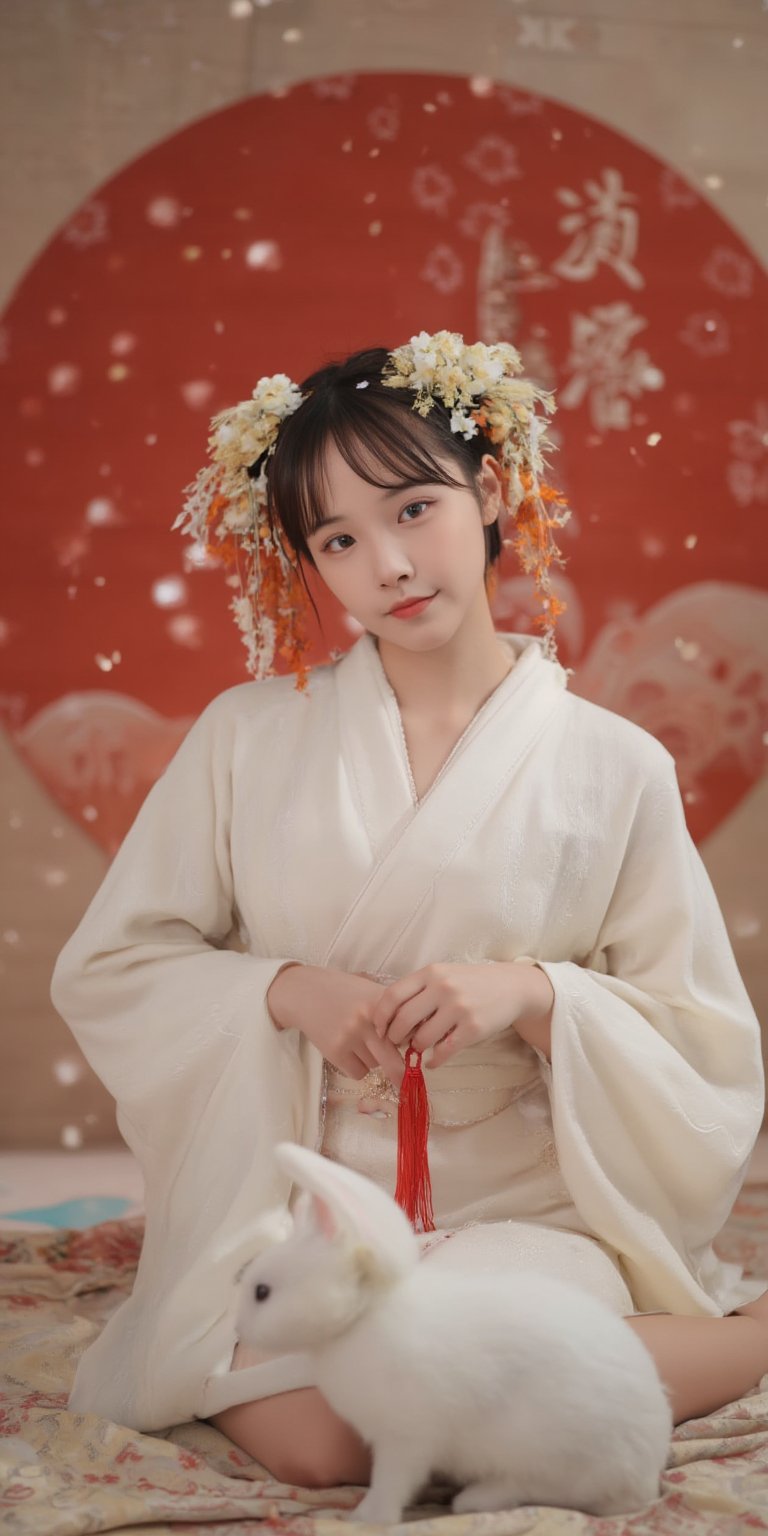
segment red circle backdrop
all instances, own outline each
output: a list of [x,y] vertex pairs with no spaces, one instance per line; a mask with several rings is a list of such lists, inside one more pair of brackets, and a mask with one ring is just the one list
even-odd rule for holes
[[[221,571],[191,568],[179,533],[170,531],[186,486],[205,459],[209,416],[249,395],[259,376],[284,371],[297,381],[321,363],[365,345],[396,346],[420,330],[460,330],[468,340],[513,340],[535,380],[557,391],[555,479],[567,492],[575,517],[563,534],[569,614],[561,628],[561,659],[575,669],[574,687],[598,696],[609,662],[589,667],[608,637],[613,658],[669,594],[744,591],[762,601],[766,559],[757,535],[768,498],[768,402],[764,386],[766,279],[746,245],[716,210],[644,148],[564,105],[477,78],[415,74],[363,74],[317,80],[237,103],[182,130],[118,172],[58,231],[19,285],[4,316],[1,410],[11,432],[4,456],[6,536],[0,602],[6,716],[23,750],[28,723],[65,695],[110,691],[171,719],[194,716],[216,692],[248,676]],[[743,641],[740,679],[752,655],[744,746],[704,765],[697,836],[713,827],[762,770],[766,661]],[[506,576],[495,610],[499,627],[528,627],[533,609],[505,555]],[[351,641],[343,616],[314,583],[324,621],[311,660]],[[695,676],[698,641],[673,618],[667,642]],[[647,676],[635,707],[613,692],[603,698],[656,729]],[[740,687],[718,657],[728,707]],[[657,729],[676,748],[668,709]],[[107,847],[117,839],[88,825]],[[77,796],[61,800],[77,816]]]

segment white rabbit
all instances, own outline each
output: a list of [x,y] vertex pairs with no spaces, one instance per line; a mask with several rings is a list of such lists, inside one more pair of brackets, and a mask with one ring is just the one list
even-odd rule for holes
[[651,1355],[627,1323],[586,1291],[542,1273],[476,1274],[421,1263],[418,1241],[403,1211],[374,1182],[306,1148],[283,1142],[275,1148],[278,1165],[301,1187],[290,1236],[261,1252],[240,1271],[237,1324],[240,1340],[266,1351],[304,1349],[312,1359],[316,1384],[331,1406],[371,1446],[372,1484],[350,1519],[397,1523],[419,1489],[440,1473],[461,1488],[451,1503],[454,1513],[507,1509],[524,1504],[554,1505],[598,1515],[630,1512],[657,1498],[672,1431],[671,1408]]

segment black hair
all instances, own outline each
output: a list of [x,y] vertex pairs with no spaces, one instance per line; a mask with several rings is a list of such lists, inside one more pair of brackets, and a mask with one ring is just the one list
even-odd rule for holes
[[[300,574],[303,560],[316,567],[307,539],[326,515],[324,457],[327,444],[332,440],[352,470],[369,484],[386,489],[433,483],[472,488],[480,505],[477,482],[485,453],[498,457],[496,448],[480,429],[470,440],[451,431],[449,409],[437,399],[426,418],[413,410],[414,392],[409,388],[394,389],[383,384],[381,374],[390,357],[385,347],[360,350],[341,362],[331,362],[302,381],[300,391],[309,398],[281,424],[274,453],[257,460],[248,471],[255,479],[264,465],[267,472],[267,514],[273,537],[280,539],[282,529],[297,558]],[[498,518],[484,529],[486,548],[486,575],[502,553]],[[454,461],[461,477],[452,476],[437,455]],[[386,480],[378,478],[382,471],[393,478]]]

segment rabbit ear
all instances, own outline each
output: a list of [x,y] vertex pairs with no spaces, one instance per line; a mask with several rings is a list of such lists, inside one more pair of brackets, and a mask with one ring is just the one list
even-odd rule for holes
[[339,1224],[326,1202],[306,1189],[302,1189],[294,1206],[294,1214],[297,1231],[303,1232],[309,1230],[315,1231],[332,1240],[339,1235]]
[[340,1235],[340,1224],[326,1200],[306,1189],[302,1189],[294,1208],[297,1229],[304,1230],[311,1228],[331,1241]]
[[[283,1142],[274,1147],[276,1163],[306,1193],[314,1197],[311,1210],[316,1227],[331,1239],[345,1233],[371,1250],[384,1268],[394,1275],[404,1273],[418,1262],[419,1246],[408,1219],[395,1201],[370,1180],[328,1158],[295,1143]],[[304,1200],[303,1210],[308,1212],[310,1208]],[[298,1213],[303,1194],[295,1207]]]

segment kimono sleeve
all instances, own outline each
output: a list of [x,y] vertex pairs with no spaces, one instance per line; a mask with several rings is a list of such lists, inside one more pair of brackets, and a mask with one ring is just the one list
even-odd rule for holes
[[[117,1104],[119,1127],[138,1155],[184,1134],[195,1122],[246,1033],[270,1026],[264,996],[288,957],[260,957],[220,947],[237,919],[230,854],[233,761],[237,718],[233,689],[215,698],[195,722],[164,772],[152,787],[83,918],[57,959],[51,982],[51,999]],[[285,1037],[272,1026],[277,1041]]]
[[672,757],[661,747],[636,799],[621,867],[596,945],[586,963],[537,961],[554,986],[551,1067],[543,1060],[562,1172],[581,1215],[621,1254],[638,1307],[687,1313],[724,1311],[761,1292],[765,1282],[738,1281],[739,1266],[721,1263],[710,1246],[732,1209],[763,1119],[764,1083],[760,1029],[735,961],[715,892],[687,828]]

